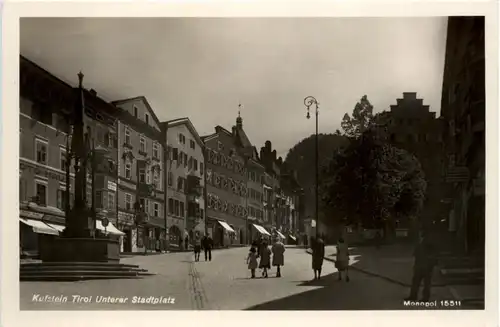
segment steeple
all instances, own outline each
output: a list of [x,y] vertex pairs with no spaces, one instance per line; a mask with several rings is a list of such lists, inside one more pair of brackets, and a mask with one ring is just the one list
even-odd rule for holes
[[241,102],[238,106],[238,117],[236,119],[236,126],[238,129],[242,129],[243,125],[243,119],[241,117],[241,105],[242,107]]

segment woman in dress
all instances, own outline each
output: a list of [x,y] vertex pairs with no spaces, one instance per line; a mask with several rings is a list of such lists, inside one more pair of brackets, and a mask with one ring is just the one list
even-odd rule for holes
[[338,279],[342,281],[342,273],[345,272],[346,280],[348,283],[349,281],[348,271],[349,261],[349,255],[348,246],[343,239],[344,238],[339,238],[337,246],[336,256],[336,260],[335,265],[338,270],[338,275],[339,273]]
[[320,279],[321,275],[322,266],[325,252],[325,246],[323,241],[321,238],[317,238],[312,244],[312,268],[314,271],[314,279]]
[[276,277],[281,277],[281,272],[280,267],[284,265],[284,257],[285,247],[284,245],[279,238],[276,238],[274,243],[272,247],[273,258],[272,261],[272,265],[277,267],[277,272]]
[[271,251],[268,246],[266,241],[263,241],[261,249],[260,258],[259,268],[263,269],[262,275],[264,278],[268,278],[268,269],[270,269],[270,263]]

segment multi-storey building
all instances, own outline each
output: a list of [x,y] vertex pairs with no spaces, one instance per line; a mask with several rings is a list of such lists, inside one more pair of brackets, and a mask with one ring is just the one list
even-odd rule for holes
[[166,213],[169,236],[170,246],[183,247],[185,236],[192,240],[195,232],[199,232],[202,236],[205,232],[205,202],[204,198],[205,176],[204,144],[189,118],[182,118],[161,123],[164,144],[166,144],[165,173],[166,171],[166,197],[167,208]]
[[263,212],[264,210],[263,217],[263,227],[267,230],[272,230],[274,224],[274,199],[275,197],[273,189],[273,176],[265,170],[264,174],[263,191]]
[[166,237],[164,208],[165,202],[164,173],[162,138],[160,123],[145,97],[141,96],[133,98],[112,102],[120,110],[118,126],[118,198],[118,224],[125,234],[121,247],[123,252],[149,251],[162,250],[166,248]]
[[297,237],[299,237],[299,206],[300,208],[299,197],[301,193],[301,188],[297,181],[296,171],[290,171],[283,163],[282,167],[280,183],[285,197],[283,224],[282,225],[282,233],[293,242],[297,242]]
[[[442,202],[444,190],[444,184],[442,178],[443,152],[443,144],[441,134],[441,130],[442,124],[441,120],[436,118],[436,113],[430,111],[429,105],[424,105],[422,99],[417,98],[417,94],[412,92],[405,92],[403,97],[397,100],[397,104],[390,106],[390,111],[384,114],[384,122],[386,127],[390,142],[399,148],[404,149],[413,154],[419,161],[424,172],[427,184],[426,197],[419,219],[423,223],[431,223],[434,221],[440,221],[445,215],[444,207]],[[418,226],[410,226],[412,221],[418,221],[405,217],[396,217],[397,227],[404,230],[409,228],[414,231],[418,231]]]
[[447,156],[446,167],[446,180],[453,190],[449,193],[450,203],[450,211],[448,219],[449,230],[456,241],[454,248],[460,248],[468,252],[476,251],[484,253],[485,245],[485,37],[485,17],[449,17],[448,21],[446,49],[442,91],[441,116],[445,122],[443,136]]
[[282,192],[280,184],[280,179],[281,173],[279,160],[277,158],[276,150],[272,150],[272,145],[270,141],[266,141],[265,146],[261,148],[260,155],[261,162],[265,167],[268,178],[266,180],[266,186],[272,188],[267,191],[271,203],[268,202],[268,210],[267,212],[271,219],[271,230],[273,235],[283,236],[278,234],[282,225],[284,214],[283,209],[285,202],[284,194]]
[[262,236],[270,236],[270,233],[261,225],[264,221],[263,216],[264,209],[263,205],[264,199],[264,179],[265,167],[260,163],[260,159],[257,150],[252,144],[243,128],[243,121],[242,116],[238,115],[235,126],[233,126],[232,130],[238,150],[245,158],[245,164],[248,175],[248,179],[247,186],[248,190],[246,207],[248,211],[248,220],[246,233],[247,237],[246,242],[248,243]]
[[[74,180],[74,169],[70,166],[69,183],[66,173],[68,159],[67,154],[71,144],[71,127],[69,123],[74,110],[81,109],[76,102],[76,90],[29,60],[21,56],[20,62],[20,167],[19,189],[20,194],[20,243],[23,251],[38,251],[41,243],[48,237],[61,234],[65,226],[65,213],[71,206],[72,194],[67,202],[66,187],[71,191]],[[84,91],[85,102],[84,119],[85,128],[89,136],[88,148],[89,154],[87,167],[90,168],[87,184],[86,200],[89,207],[93,204],[98,214],[96,224],[97,229],[116,235],[122,234],[113,225],[116,221],[116,211],[113,206],[108,210],[108,203],[112,204],[115,197],[116,174],[113,168],[116,161],[116,148],[113,136],[115,125],[114,108],[98,97],[94,91]],[[105,229],[99,221],[104,215],[110,219],[110,224]],[[92,190],[96,196],[94,202],[92,198]],[[91,176],[95,177],[92,184]]]
[[215,133],[202,138],[206,148],[206,183],[207,190],[206,221],[208,233],[212,234],[215,246],[227,246],[231,244],[244,244],[246,240],[247,212],[247,194],[248,176],[245,164],[245,157],[237,147],[235,140],[235,135],[220,126],[215,126]]

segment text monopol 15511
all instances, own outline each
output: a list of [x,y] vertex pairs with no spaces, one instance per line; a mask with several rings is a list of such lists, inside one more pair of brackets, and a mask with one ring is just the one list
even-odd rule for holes
[[404,306],[414,307],[431,308],[439,308],[437,307],[444,308],[460,308],[462,304],[461,305],[461,301],[457,300],[447,300],[421,301],[417,301],[405,300],[403,303]]

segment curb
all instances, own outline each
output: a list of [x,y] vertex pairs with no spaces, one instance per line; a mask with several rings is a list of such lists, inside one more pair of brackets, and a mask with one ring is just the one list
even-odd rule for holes
[[[357,267],[351,265],[350,268],[356,271],[358,271],[371,276],[380,278],[392,283],[397,284],[404,287],[411,287],[411,284],[402,282],[398,280],[389,277],[376,273],[372,272],[368,270]],[[437,284],[432,284],[432,287],[446,287],[449,285],[442,283],[435,283]],[[324,256],[324,260],[329,261],[335,263],[335,260]],[[306,250],[306,253],[312,255],[312,253],[310,250]]]

